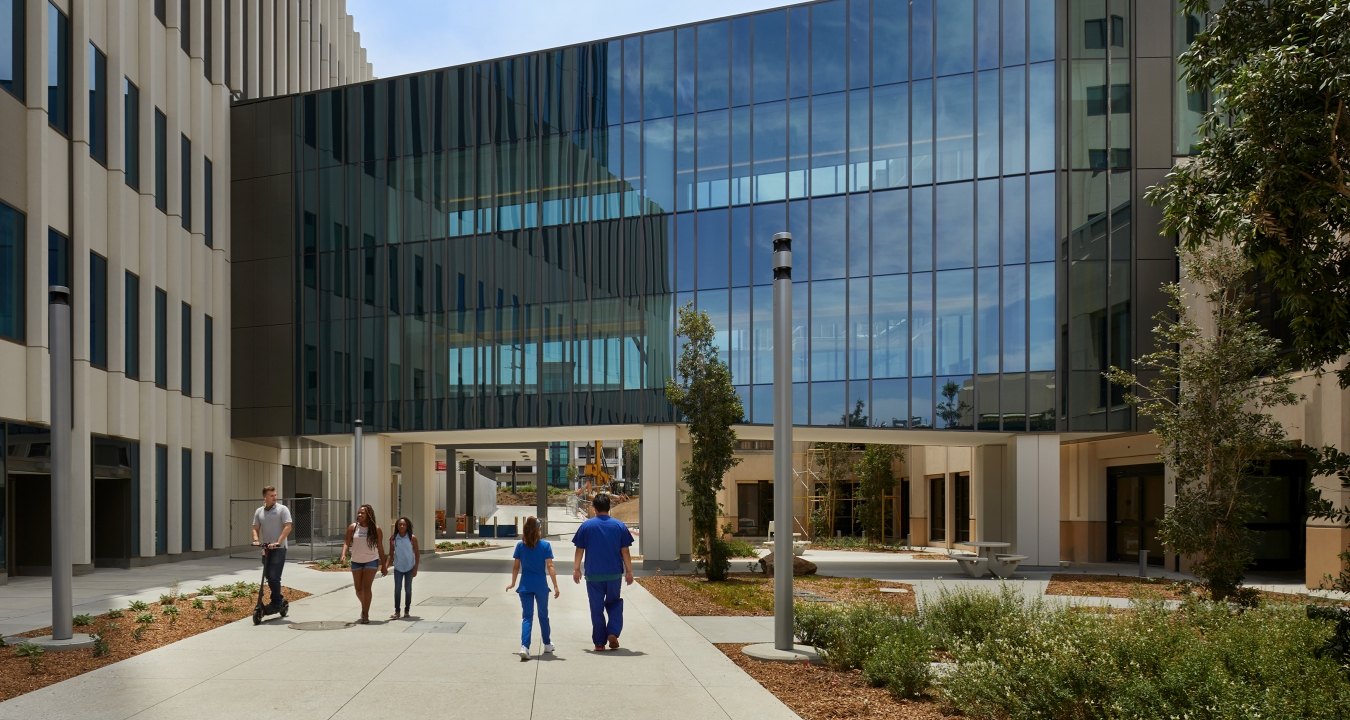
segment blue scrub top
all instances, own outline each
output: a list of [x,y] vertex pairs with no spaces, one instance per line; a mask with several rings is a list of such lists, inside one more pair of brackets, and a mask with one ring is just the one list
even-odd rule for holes
[[624,523],[606,515],[592,518],[584,522],[573,537],[573,543],[576,547],[585,549],[584,564],[585,573],[588,580],[597,581],[613,580],[623,576],[625,569],[620,550],[633,544],[632,534]]
[[546,540],[540,539],[534,548],[530,548],[522,541],[517,543],[514,552],[513,557],[521,562],[521,577],[517,592],[524,593],[547,594],[549,590],[547,575],[547,560],[555,558],[550,543]]

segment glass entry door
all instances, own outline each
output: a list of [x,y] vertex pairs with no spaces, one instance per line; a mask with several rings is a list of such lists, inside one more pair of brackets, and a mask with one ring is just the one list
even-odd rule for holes
[[1164,512],[1164,466],[1160,464],[1108,468],[1108,529],[1107,546],[1108,560],[1137,562],[1140,549],[1148,549],[1148,564],[1161,566],[1164,562],[1163,549],[1157,537],[1157,525]]

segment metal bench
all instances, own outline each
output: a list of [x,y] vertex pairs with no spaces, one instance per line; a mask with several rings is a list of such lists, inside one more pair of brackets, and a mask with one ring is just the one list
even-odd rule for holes
[[990,571],[996,576],[1002,579],[1006,579],[1012,577],[1021,562],[1026,560],[1028,556],[1022,555],[1000,554],[996,554],[990,561],[988,566]]

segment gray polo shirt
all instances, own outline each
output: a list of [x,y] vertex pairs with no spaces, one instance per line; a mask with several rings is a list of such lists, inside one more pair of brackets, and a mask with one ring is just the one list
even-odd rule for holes
[[[259,507],[255,512],[252,525],[260,528],[259,535],[259,541],[264,544],[270,544],[276,542],[280,537],[285,524],[292,523],[292,517],[288,507],[278,502],[268,509],[264,506]],[[281,547],[288,547],[288,542],[284,542]]]

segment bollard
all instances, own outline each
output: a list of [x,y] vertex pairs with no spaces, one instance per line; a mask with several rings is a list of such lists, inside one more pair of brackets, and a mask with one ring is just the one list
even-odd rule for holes
[[1139,551],[1139,578],[1147,578],[1147,567],[1148,551],[1146,548]]

